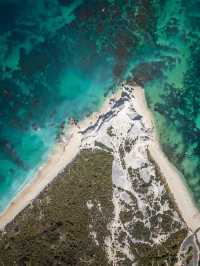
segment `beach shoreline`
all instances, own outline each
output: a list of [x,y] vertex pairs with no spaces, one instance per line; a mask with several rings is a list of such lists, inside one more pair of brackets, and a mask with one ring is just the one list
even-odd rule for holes
[[137,99],[136,104],[136,111],[142,114],[144,118],[145,122],[149,127],[153,129],[153,137],[149,149],[150,154],[155,162],[159,167],[162,174],[176,203],[180,213],[182,217],[186,223],[189,229],[193,232],[200,227],[200,212],[195,203],[189,190],[189,189],[184,181],[184,177],[169,160],[162,150],[156,130],[153,114],[148,107],[145,97],[144,90],[139,87],[135,87],[134,94]]
[[6,208],[0,215],[0,231],[4,230],[6,225],[12,221],[13,221],[15,217],[37,197],[57,176],[61,172],[63,171],[65,167],[73,161],[80,151],[81,139],[81,131],[87,128],[96,121],[101,114],[107,112],[110,107],[110,103],[111,99],[115,99],[119,98],[122,90],[118,89],[114,92],[110,93],[103,103],[100,106],[98,111],[94,112],[88,117],[79,122],[78,125],[74,125],[67,128],[66,131],[62,137],[61,140],[56,143],[53,149],[50,153],[46,161],[39,167],[37,171],[31,179],[16,195]]
[[[4,230],[5,226],[10,222],[27,206],[43,191],[46,186],[50,184],[65,167],[75,158],[80,151],[82,132],[97,121],[100,115],[108,111],[109,111],[111,103],[113,99],[119,99],[122,91],[120,85],[114,94],[108,96],[97,112],[92,113],[89,117],[85,119],[76,125],[71,126],[67,131],[65,136],[68,142],[62,141],[57,143],[46,162],[40,167],[35,175],[32,179],[16,196],[10,204],[0,216],[0,230]],[[135,85],[133,86],[129,86],[133,88],[133,95],[135,98],[135,108],[138,114],[142,115],[147,126],[153,130],[153,135],[151,143],[149,147],[149,151],[153,159],[160,169],[173,196],[179,210],[188,227],[194,232],[200,225],[200,213],[192,199],[191,195],[186,186],[181,175],[175,167],[171,164],[162,150],[155,130],[153,116],[147,105],[143,89],[140,87]]]

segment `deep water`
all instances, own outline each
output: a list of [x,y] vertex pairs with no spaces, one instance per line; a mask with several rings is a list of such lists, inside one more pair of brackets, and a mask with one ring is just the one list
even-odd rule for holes
[[96,110],[107,95],[121,81],[125,79],[134,80],[145,88],[147,99],[150,106],[154,113],[163,148],[170,159],[183,173],[196,201],[200,205],[200,87],[200,1],[186,0],[85,0],[42,0],[38,1],[28,0],[0,0],[0,129],[0,212],[4,209],[17,192],[31,177],[36,169],[46,157],[60,133],[64,123],[72,116],[79,120]]

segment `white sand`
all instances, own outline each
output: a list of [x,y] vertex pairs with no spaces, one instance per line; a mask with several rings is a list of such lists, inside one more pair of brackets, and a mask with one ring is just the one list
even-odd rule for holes
[[[153,132],[153,137],[152,142],[149,149],[151,155],[155,161],[159,166],[162,173],[165,178],[172,193],[182,216],[189,228],[194,232],[200,225],[200,212],[197,208],[187,187],[184,181],[184,178],[180,172],[170,163],[168,159],[163,152],[159,143],[158,138],[156,134],[156,129]],[[135,87],[134,94],[136,99],[136,111],[144,117],[146,123],[151,127],[155,128],[155,125],[153,117],[150,111],[147,106],[144,94],[144,90],[139,87]]]
[[109,110],[110,104],[110,98],[115,99],[119,98],[121,94],[121,90],[119,90],[106,100],[101,107],[99,112],[95,112],[89,117],[79,123],[78,127],[74,126],[67,130],[66,134],[63,138],[63,142],[56,144],[54,149],[50,155],[48,160],[41,166],[36,174],[32,179],[16,196],[10,204],[6,209],[0,216],[0,230],[4,230],[5,226],[14,219],[16,215],[20,212],[37,197],[42,190],[72,161],[80,151],[80,147],[82,136],[79,130],[83,130],[90,126],[90,124],[94,124],[97,119],[99,115]]
[[64,149],[64,144],[57,144],[54,150],[47,161],[38,171],[35,177],[33,177],[32,181],[26,185],[22,191],[18,194],[5,211],[1,214],[0,219],[0,230],[4,229],[5,225],[15,218],[14,217],[30,203],[57,175],[66,165],[72,161],[79,151],[79,147],[81,138],[77,128],[71,132],[72,136],[69,142],[69,148]]
[[[35,176],[30,183],[27,184],[24,188],[15,198],[4,212],[0,216],[0,230],[3,230],[6,224],[13,220],[15,216],[29,204],[66,166],[68,164],[73,160],[80,150],[82,136],[79,131],[86,128],[91,124],[94,124],[100,114],[109,110],[110,103],[109,105],[110,98],[108,98],[101,108],[100,112],[94,113],[88,118],[79,124],[79,128],[74,126],[69,130],[67,131],[65,139],[62,143],[58,143],[55,147],[46,163],[40,168]],[[183,218],[189,227],[193,231],[200,226],[200,212],[196,207],[186,186],[181,175],[173,165],[168,160],[161,149],[154,129],[154,136],[152,140],[152,143],[149,148],[151,154],[153,158],[159,166],[163,174],[176,201]],[[144,91],[139,87],[135,87],[134,94],[136,99],[135,103],[136,111],[144,117],[145,121],[149,127],[153,127],[154,124],[152,115],[147,107],[144,95]],[[116,99],[120,97],[121,91],[120,89],[111,97]]]

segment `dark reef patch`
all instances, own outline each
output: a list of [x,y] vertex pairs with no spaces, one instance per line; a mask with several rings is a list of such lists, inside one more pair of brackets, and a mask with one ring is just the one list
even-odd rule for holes
[[[149,105],[154,112],[158,129],[163,147],[168,156],[184,174],[185,178],[193,193],[196,202],[200,204],[200,138],[199,87],[200,89],[199,72],[200,58],[199,15],[200,7],[198,1],[190,0],[173,1],[169,0],[93,0],[89,1],[69,0],[34,1],[2,0],[0,4],[0,46],[1,50],[0,61],[0,124],[1,128],[0,139],[11,139],[16,151],[22,158],[32,162],[32,168],[37,166],[53,144],[59,131],[59,126],[62,121],[72,116],[79,120],[95,110],[109,88],[114,88],[121,81],[127,79],[144,86]],[[30,172],[24,173],[15,165],[17,173],[13,176],[9,170],[13,161],[8,159],[0,148],[0,156],[4,166],[0,171],[0,175],[7,176],[8,186],[0,189],[0,198],[9,193],[14,195],[12,180],[18,181],[21,185]],[[0,202],[0,209],[4,209],[5,205]],[[48,135],[48,143],[44,142]]]

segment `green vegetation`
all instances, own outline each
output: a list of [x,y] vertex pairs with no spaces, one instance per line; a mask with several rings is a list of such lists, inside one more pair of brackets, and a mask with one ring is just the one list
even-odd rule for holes
[[124,144],[120,144],[118,152],[119,152],[119,153],[121,164],[124,170],[125,168],[126,170],[126,165],[125,161],[124,157],[125,159],[125,151],[123,145]]
[[162,266],[166,265],[166,263],[171,266],[175,264],[177,261],[177,254],[179,250],[180,246],[181,243],[186,236],[188,231],[184,229],[177,232],[170,235],[170,236],[164,243],[155,245],[151,245],[142,243],[138,243],[133,245],[133,251],[136,257],[138,262],[136,265],[139,266]]
[[[113,158],[111,154],[101,151],[83,151],[41,194],[34,202],[18,215],[12,223],[6,227],[7,234],[1,234],[0,240],[0,262],[4,265],[8,266],[19,265],[31,265],[35,266],[56,265],[109,265],[104,248],[104,239],[108,235],[107,224],[112,218],[113,207],[112,202],[112,190],[111,167]],[[90,234],[89,224],[92,224],[94,230],[97,234],[97,240],[100,246],[96,245]],[[93,203],[93,207],[89,210],[87,206],[88,199]],[[101,212],[97,207],[98,202],[101,207]]]
[[[111,153],[97,149],[94,151],[88,150],[82,151],[72,163],[40,194],[38,198],[15,218],[13,222],[6,227],[6,232],[1,234],[0,239],[0,261],[2,265],[11,266],[15,265],[20,266],[31,266],[72,265],[70,266],[81,265],[106,266],[110,265],[105,249],[105,238],[109,236],[108,225],[113,218],[113,213],[114,207],[112,201],[112,167],[113,157]],[[141,266],[156,265],[160,266],[165,265],[166,261],[170,265],[174,265],[177,260],[177,254],[181,244],[187,234],[187,229],[183,229],[181,223],[173,220],[174,203],[166,192],[161,200],[170,201],[172,209],[162,214],[158,214],[159,208],[159,202],[150,200],[146,194],[142,195],[147,198],[147,208],[149,212],[147,220],[144,213],[138,207],[137,200],[133,194],[125,190],[132,202],[131,206],[123,202],[124,208],[120,213],[120,218],[126,231],[120,231],[118,238],[120,245],[124,246],[127,240],[130,246],[131,251],[135,258],[134,265]],[[141,181],[139,169],[132,169],[131,166],[128,170],[130,176],[136,182],[134,188],[139,190],[144,193]],[[116,250],[118,258],[119,264],[125,266],[134,264],[118,250]],[[163,240],[157,245],[152,239],[158,235],[170,235]],[[161,173],[156,165],[156,177],[153,177],[159,182],[164,182],[160,179]],[[124,157],[124,149],[121,145],[121,156]],[[95,145],[105,149],[98,141]],[[150,227],[145,221],[150,221]]]
[[130,177],[139,179],[140,177],[139,169],[137,168],[138,169],[134,169],[131,167],[128,168],[128,173]]
[[[169,201],[170,206],[173,210],[174,209],[180,214],[178,207],[174,198],[174,196],[170,190],[170,189],[167,183],[165,178],[162,173],[159,167],[155,161],[152,157],[148,149],[147,152],[148,160],[154,165],[155,169],[155,178],[157,182],[162,182],[164,184],[166,192],[162,194],[161,199],[161,203],[163,204],[167,198]],[[181,215],[180,216],[181,218]]]
[[[174,211],[179,211],[170,191],[165,179],[162,174],[159,167],[152,158],[148,151],[148,158],[154,167],[155,171],[155,175],[152,175],[150,181],[146,184],[141,177],[139,168],[135,169],[131,167],[127,169],[133,185],[134,191],[143,197],[146,203],[145,218],[143,213],[140,214],[137,205],[134,205],[134,209],[128,208],[126,205],[124,211],[120,213],[121,220],[135,240],[137,242],[130,246],[136,259],[136,265],[140,266],[157,265],[161,266],[168,265],[174,265],[177,260],[177,255],[181,244],[187,235],[188,232],[186,227],[184,227],[180,217],[179,221],[174,218]],[[153,181],[161,185],[164,185],[164,191],[160,194],[160,198],[155,200],[149,189]],[[171,208],[163,212],[159,211],[166,202]],[[159,244],[155,244],[153,239],[158,237],[167,236],[161,240]],[[151,224],[147,227],[147,222]]]
[[191,263],[193,256],[193,248],[194,247],[190,246],[187,252],[186,257],[186,265],[189,265]]
[[111,126],[107,128],[107,134],[111,137],[116,136],[113,132],[113,127]]
[[132,149],[132,148],[135,144],[138,139],[138,137],[137,137],[134,139],[127,138],[125,141],[124,145],[124,149],[128,154]]

